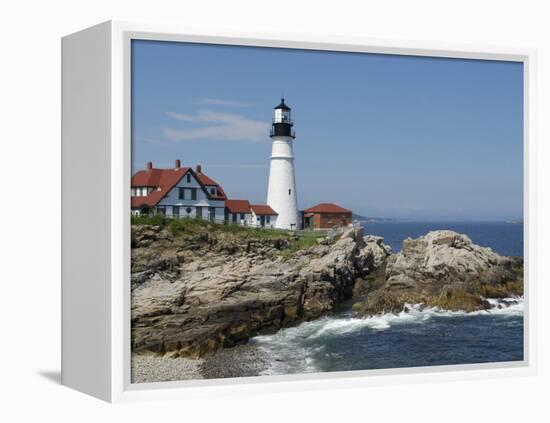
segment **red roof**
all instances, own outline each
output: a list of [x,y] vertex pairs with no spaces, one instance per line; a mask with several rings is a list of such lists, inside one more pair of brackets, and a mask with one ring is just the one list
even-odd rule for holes
[[201,181],[200,182],[204,184],[205,185],[218,185],[217,182],[216,182],[210,178],[208,176],[201,173],[196,173],[197,178]]
[[251,208],[250,204],[248,200],[225,200],[225,206],[228,210],[229,212],[234,213],[250,213],[250,208]]
[[155,189],[147,196],[136,196],[131,198],[131,208],[138,208],[144,206],[155,206],[181,179],[190,169],[185,167],[184,168],[174,169],[154,169],[138,171],[132,178],[131,181],[131,187],[151,187]]
[[278,215],[278,213],[273,210],[269,205],[252,205],[250,206],[253,212],[257,215]]
[[217,191],[215,196],[213,197],[216,197],[221,200],[223,200],[227,199],[227,197],[221,186],[215,181],[206,175],[204,174],[195,172],[195,175],[201,184],[207,186],[215,186]]
[[182,168],[162,169],[154,168],[147,170],[142,170],[133,175],[131,179],[131,187],[150,187],[154,189],[146,196],[133,196],[131,199],[131,208],[139,208],[143,206],[154,207],[161,199],[168,194],[171,189],[190,171],[195,176],[201,186],[207,185],[216,187],[216,194],[212,195],[207,189],[207,194],[211,199],[218,200],[226,200],[225,193],[219,184],[204,174],[194,172],[190,167],[180,167]]
[[352,213],[352,211],[344,208],[332,203],[321,203],[303,211],[306,213]]

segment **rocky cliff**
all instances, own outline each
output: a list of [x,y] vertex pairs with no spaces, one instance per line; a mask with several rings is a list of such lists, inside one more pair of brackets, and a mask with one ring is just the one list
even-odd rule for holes
[[320,239],[317,244],[309,248],[292,250],[300,239],[287,234],[274,234],[266,238],[255,238],[253,232],[226,233],[222,231],[203,231],[175,236],[167,228],[151,225],[132,226],[132,343],[134,352],[149,351],[176,356],[198,357],[221,347],[231,347],[263,331],[271,331],[304,320],[316,318],[352,296],[356,278],[360,277],[379,259],[372,254],[377,248],[364,241],[361,229],[352,229],[333,239]]
[[465,235],[450,231],[433,231],[417,239],[406,239],[402,245],[402,250],[397,254],[387,257],[385,265],[385,275],[377,286],[368,292],[367,300],[357,304],[353,307],[362,314],[373,314],[385,312],[400,312],[406,303],[422,303],[428,306],[437,306],[445,309],[470,311],[491,308],[486,298],[500,298],[516,295],[523,295],[523,262],[521,258],[500,256],[490,249],[476,245]]
[[467,236],[448,231],[436,231],[419,238],[405,240],[399,253],[393,255],[380,237],[364,236],[361,229],[350,229],[336,237],[305,240],[285,232],[249,230],[202,226],[195,228],[140,224],[132,226],[132,352],[150,352],[176,357],[199,357],[223,347],[232,347],[256,335],[318,317],[353,297],[355,310],[361,315],[402,311],[406,303],[418,303],[450,309],[475,310],[490,307],[485,298],[521,295],[523,291],[523,264],[520,258],[501,257],[489,249],[477,246]]

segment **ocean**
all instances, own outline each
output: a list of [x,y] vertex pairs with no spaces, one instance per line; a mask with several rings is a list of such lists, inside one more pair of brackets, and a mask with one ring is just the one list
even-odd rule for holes
[[[408,310],[397,314],[380,315],[367,318],[359,318],[350,310],[336,312],[319,319],[281,330],[274,334],[254,337],[251,342],[270,356],[270,366],[263,374],[283,374],[395,368],[441,365],[517,361],[523,360],[523,298],[511,298],[504,301],[491,300],[492,310],[468,313],[447,311],[434,308],[424,308],[414,304],[408,305]],[[416,238],[432,230],[449,229],[466,234],[478,245],[489,247],[501,255],[523,256],[523,225],[510,223],[404,222],[368,222],[364,224],[366,234],[383,236],[394,252],[399,252],[402,241],[408,237]]]
[[513,256],[519,256],[523,257],[523,225],[519,224],[502,222],[406,222],[390,221],[388,222],[361,222],[364,228],[365,234],[376,235],[384,237],[384,242],[392,247],[393,252],[398,252],[401,248],[402,241],[408,237],[416,238],[425,234],[433,230],[449,229],[469,236],[475,244],[482,246],[491,248],[500,255]]

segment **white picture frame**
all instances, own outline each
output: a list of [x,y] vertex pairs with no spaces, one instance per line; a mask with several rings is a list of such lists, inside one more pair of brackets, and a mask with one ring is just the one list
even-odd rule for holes
[[[536,373],[536,225],[535,112],[536,50],[525,48],[451,44],[445,43],[280,33],[248,33],[213,29],[121,22],[107,22],[62,38],[62,45],[62,308],[62,384],[110,402],[162,399],[223,394],[274,392],[424,382],[532,375]],[[130,119],[130,44],[132,39],[143,39],[233,45],[291,48],[523,62],[524,66],[524,251],[525,265],[524,360],[519,362],[443,366],[244,378],[130,384]]]

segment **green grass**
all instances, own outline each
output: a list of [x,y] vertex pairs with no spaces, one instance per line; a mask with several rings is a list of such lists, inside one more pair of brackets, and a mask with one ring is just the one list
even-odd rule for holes
[[281,254],[284,258],[288,258],[295,254],[296,252],[310,248],[318,244],[318,238],[323,238],[323,236],[319,236],[319,234],[311,233],[302,233],[297,241],[293,243],[286,249],[281,252]]
[[194,218],[173,219],[159,214],[152,216],[131,216],[131,223],[137,225],[157,225],[164,228],[168,227],[173,235],[177,236],[185,234],[193,234],[206,231],[211,232],[219,232],[254,238],[265,239],[274,239],[293,236],[292,232],[283,230],[273,229],[266,229],[242,226],[235,224],[227,224],[217,223],[206,220]]
[[319,238],[324,238],[325,234],[313,231],[290,231],[278,229],[268,229],[251,227],[247,227],[235,224],[224,224],[211,222],[207,220],[193,218],[173,219],[159,214],[152,216],[131,216],[131,223],[134,225],[156,225],[165,228],[169,228],[170,232],[176,237],[180,236],[191,235],[207,232],[216,232],[228,234],[235,236],[256,239],[287,239],[291,241],[290,246],[280,252],[284,258],[288,258],[299,251],[304,250],[316,245]]
[[157,225],[164,226],[167,220],[165,216],[158,214],[153,216],[139,215],[131,215],[131,225]]

